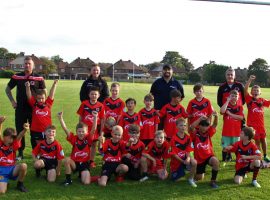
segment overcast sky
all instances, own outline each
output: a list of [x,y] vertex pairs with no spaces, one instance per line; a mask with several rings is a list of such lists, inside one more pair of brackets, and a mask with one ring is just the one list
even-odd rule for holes
[[70,62],[78,57],[84,58],[88,57],[96,62],[109,62],[114,63],[120,59],[127,60],[132,60],[137,64],[146,64],[156,61],[161,61],[166,51],[177,51],[192,62],[196,68],[213,59],[216,63],[245,68],[258,57],[263,58],[270,63],[270,6],[247,5],[179,0],[75,0],[48,0],[44,1],[28,0],[9,0],[0,2],[0,46],[7,48],[10,52],[32,54],[49,57],[58,54],[66,61]]

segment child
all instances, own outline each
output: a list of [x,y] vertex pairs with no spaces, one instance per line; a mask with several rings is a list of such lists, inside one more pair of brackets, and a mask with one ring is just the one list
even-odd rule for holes
[[[210,185],[213,188],[218,188],[218,185],[216,184],[216,180],[219,168],[219,160],[215,157],[213,149],[213,147],[211,139],[215,133],[217,125],[218,119],[217,113],[214,111],[211,116],[214,116],[214,120],[212,126],[210,120],[210,119],[205,116],[201,116],[201,117],[191,124],[190,128],[192,132],[191,136],[194,148],[194,156],[197,162],[197,166],[195,179],[197,180],[201,180],[205,177],[204,176],[206,165],[210,165],[212,168],[212,175]],[[198,127],[198,129],[195,128]]]
[[146,181],[148,178],[148,172],[153,173],[157,173],[159,179],[164,180],[168,177],[168,173],[166,169],[167,168],[166,163],[166,159],[170,158],[169,157],[169,149],[170,145],[169,144],[165,139],[165,132],[160,130],[155,133],[155,136],[154,141],[150,142],[150,143],[144,152],[143,152],[141,160],[142,172],[143,172],[142,177],[140,180],[140,182]]
[[79,123],[82,122],[88,125],[88,132],[90,132],[93,125],[93,118],[92,112],[94,111],[98,112],[97,125],[98,126],[96,131],[93,135],[93,139],[92,137],[93,142],[91,148],[90,163],[90,167],[92,168],[96,167],[94,160],[96,152],[96,146],[99,135],[103,136],[104,122],[105,113],[103,104],[97,101],[100,95],[99,88],[97,87],[91,87],[88,95],[89,95],[90,100],[86,100],[82,102],[77,112],[79,116]]
[[29,129],[29,124],[27,123],[24,124],[24,130],[19,133],[17,137],[16,138],[16,133],[15,129],[11,128],[6,128],[3,132],[3,136],[1,136],[2,130],[2,124],[5,119],[5,117],[1,116],[0,119],[0,174],[0,194],[2,194],[6,193],[9,179],[16,180],[18,177],[17,189],[22,192],[28,192],[23,183],[25,177],[27,172],[27,165],[24,163],[16,164],[16,151],[19,149],[20,145],[20,141],[21,139]]
[[104,128],[104,132],[103,130],[104,134],[103,135],[106,139],[111,138],[111,134],[112,128],[116,125],[116,121],[115,118],[114,118],[110,116],[107,118],[106,117]]
[[201,116],[206,116],[208,117],[212,115],[213,109],[212,105],[209,99],[208,99],[203,96],[204,92],[204,89],[202,84],[198,83],[199,84],[195,84],[193,88],[193,93],[195,94],[195,98],[189,101],[187,109],[188,117],[188,127]]
[[126,145],[126,152],[123,157],[122,159],[122,163],[127,165],[129,169],[127,174],[128,178],[135,180],[139,180],[141,178],[140,171],[140,165],[142,154],[145,148],[145,146],[143,142],[139,140],[140,134],[140,126],[139,126],[136,124],[131,124],[129,127],[128,131],[130,138]]
[[189,184],[193,187],[197,187],[197,186],[194,180],[194,177],[196,173],[197,161],[193,158],[191,158],[190,153],[192,150],[191,143],[191,139],[189,135],[185,133],[186,129],[186,121],[184,118],[180,118],[176,120],[176,124],[178,131],[176,135],[172,137],[171,144],[171,160],[170,165],[172,180],[175,181],[179,180],[179,179],[185,175],[185,169],[187,169],[187,167],[190,167],[190,175],[188,180]]
[[113,173],[119,175],[116,177],[116,181],[119,182],[123,181],[123,177],[124,175],[128,170],[128,166],[124,164],[121,164],[121,160],[122,156],[125,152],[125,146],[126,146],[125,142],[121,140],[123,132],[123,128],[121,126],[117,125],[113,127],[112,132],[112,138],[107,140],[103,143],[104,139],[101,135],[99,139],[100,145],[100,151],[104,154],[103,159],[104,162],[102,166],[102,170],[100,179],[98,180],[98,184],[101,186],[106,186],[108,181]]
[[270,107],[270,101],[260,97],[261,93],[261,91],[260,86],[256,85],[253,86],[251,90],[251,95],[249,94],[248,89],[251,83],[256,77],[253,75],[251,75],[248,81],[245,86],[245,99],[247,106],[248,110],[247,121],[247,126],[253,127],[255,130],[255,134],[254,138],[255,142],[259,149],[260,149],[260,145],[261,143],[264,159],[264,161],[269,162],[270,162],[270,158],[267,155],[267,151],[266,132],[264,122],[264,107]]
[[160,115],[160,119],[163,120],[164,120],[164,130],[167,136],[167,140],[170,141],[170,140],[177,132],[176,123],[175,123],[177,119],[183,117],[183,118],[187,118],[188,116],[185,110],[185,109],[180,103],[182,99],[181,98],[181,93],[179,90],[175,89],[170,92],[171,102],[167,104],[161,109],[159,113]]
[[128,128],[130,124],[135,124],[140,125],[141,123],[140,117],[139,114],[134,111],[135,109],[136,104],[136,100],[132,98],[128,98],[125,102],[126,104],[127,110],[128,111],[123,113],[119,121],[119,124],[122,128],[123,126],[123,140],[125,141],[129,141]]
[[122,99],[119,98],[120,84],[118,83],[113,83],[112,82],[110,91],[111,93],[111,97],[105,99],[103,103],[105,111],[105,115],[106,119],[111,116],[112,117],[116,120],[117,124],[122,114],[124,107],[125,109],[125,104]]
[[93,111],[92,114],[94,116],[92,128],[90,133],[88,135],[87,132],[87,127],[85,124],[81,123],[77,124],[76,129],[76,135],[69,131],[69,129],[67,128],[63,118],[63,113],[61,112],[58,113],[58,117],[61,124],[62,129],[65,131],[67,138],[66,138],[69,143],[73,146],[72,149],[71,155],[70,157],[66,157],[64,162],[65,164],[65,168],[66,180],[64,181],[64,185],[67,186],[71,184],[72,184],[71,173],[72,171],[76,172],[77,170],[79,173],[81,178],[81,182],[86,185],[91,183],[91,179],[89,166],[90,154],[90,150],[92,142],[92,135],[95,133],[97,124],[97,117],[98,113],[95,111]]
[[51,125],[52,124],[51,115],[51,109],[53,104],[56,87],[58,80],[54,80],[54,82],[50,90],[49,96],[48,96],[46,100],[46,91],[44,90],[38,90],[36,93],[35,99],[32,95],[30,87],[30,82],[26,82],[25,84],[26,88],[26,93],[29,105],[32,107],[32,120],[30,128],[31,144],[33,150],[36,147],[37,143],[43,140],[44,140],[44,132],[47,126]]
[[153,107],[152,109],[154,98],[152,94],[149,94],[145,96],[144,99],[145,108],[141,109],[139,112],[140,118],[142,123],[142,127],[140,135],[140,139],[146,146],[154,139],[155,133],[158,129],[159,117],[156,110]]
[[236,166],[235,164],[236,171],[235,175],[234,180],[236,184],[240,184],[243,180],[244,177],[247,172],[253,171],[253,175],[252,184],[255,187],[259,188],[261,187],[259,183],[257,181],[257,176],[260,168],[261,160],[261,153],[256,145],[251,141],[255,135],[254,130],[252,127],[244,127],[241,132],[240,137],[240,141],[239,141],[235,143],[231,146],[227,146],[225,149],[226,151],[233,152],[236,154]]
[[[222,139],[222,147],[223,149],[227,146],[234,144],[237,141],[239,141],[240,133],[243,126],[244,115],[243,112],[243,107],[241,104],[237,103],[239,96],[238,92],[236,90],[232,90],[231,92],[230,90],[230,95],[227,99],[223,106],[221,107],[220,112],[223,116],[223,120]],[[225,166],[227,161],[231,161],[232,158],[230,153],[228,153],[224,151],[222,151],[222,156],[223,166]]]
[[36,147],[32,150],[32,155],[34,162],[34,167],[36,170],[36,174],[38,178],[40,175],[40,170],[44,168],[46,171],[47,177],[47,181],[50,182],[55,182],[56,178],[56,176],[60,176],[61,166],[62,159],[64,158],[64,153],[61,145],[56,139],[55,141],[56,132],[56,128],[54,125],[50,125],[46,128],[45,133],[45,140],[42,141],[38,143]]

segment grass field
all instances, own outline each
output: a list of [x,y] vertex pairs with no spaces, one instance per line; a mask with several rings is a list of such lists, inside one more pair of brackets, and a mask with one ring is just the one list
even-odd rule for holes
[[[270,170],[262,170],[259,175],[258,180],[262,187],[261,189],[257,189],[251,186],[251,173],[239,187],[233,183],[234,169],[234,162],[230,163],[225,167],[221,167],[218,176],[218,183],[220,187],[217,189],[211,189],[208,184],[211,174],[208,166],[205,180],[198,182],[198,188],[191,188],[185,178],[179,182],[174,183],[169,180],[163,181],[158,181],[156,177],[151,178],[150,180],[143,183],[132,181],[126,181],[122,183],[115,183],[112,179],[106,188],[98,187],[95,183],[88,186],[84,186],[80,184],[77,174],[73,176],[73,184],[69,187],[64,187],[59,184],[65,179],[63,168],[62,173],[55,183],[50,184],[46,182],[44,178],[37,179],[33,169],[31,157],[31,148],[29,136],[27,135],[26,143],[25,158],[24,162],[28,163],[28,173],[25,182],[26,187],[29,189],[29,193],[23,194],[15,190],[15,186],[16,182],[10,181],[8,193],[0,197],[1,200],[6,199],[74,199],[78,200],[87,199],[197,199],[267,199],[270,193],[270,186],[269,182]],[[60,129],[60,125],[55,115],[59,111],[64,110],[64,117],[67,125],[71,130],[75,131],[75,125],[78,121],[78,116],[75,114],[80,104],[79,99],[79,92],[82,81],[60,81],[57,88],[54,105],[52,110],[53,118],[53,123],[58,127],[56,139],[60,141],[64,149],[66,157],[70,154],[71,146],[66,142],[64,132]],[[143,107],[143,98],[150,90],[150,84],[143,84],[121,83],[121,91],[120,97],[124,100],[129,97],[134,97],[137,101],[136,111]],[[4,92],[8,79],[0,79],[0,115],[5,115],[7,118],[4,124],[4,128],[9,126],[14,127],[14,111]],[[221,157],[221,150],[220,143],[221,135],[222,119],[220,116],[217,132],[213,139],[213,143],[216,154],[220,160]],[[216,102],[216,97],[217,87],[209,86],[205,88],[205,96],[211,100],[215,109],[218,110]],[[185,95],[186,97],[182,103],[186,107],[188,102],[193,96],[191,85],[184,85]],[[93,175],[99,175],[101,166],[101,156],[96,156],[98,167],[90,172]],[[270,130],[270,119],[269,110],[266,110],[265,114],[267,130]],[[270,89],[262,89],[262,96],[266,98],[270,98]],[[46,81],[48,90],[51,87],[52,81]]]

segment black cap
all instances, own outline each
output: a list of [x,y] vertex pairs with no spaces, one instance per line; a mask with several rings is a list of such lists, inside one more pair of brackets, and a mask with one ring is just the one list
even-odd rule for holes
[[163,70],[168,69],[172,69],[172,66],[169,64],[164,64],[163,66]]

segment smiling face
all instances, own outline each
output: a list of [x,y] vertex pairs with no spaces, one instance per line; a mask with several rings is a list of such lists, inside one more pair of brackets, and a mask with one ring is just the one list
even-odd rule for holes
[[114,86],[116,87],[112,87],[110,91],[111,91],[112,98],[115,99],[118,97],[120,89],[118,86]]
[[163,77],[166,79],[170,79],[172,77],[173,71],[171,68],[164,68],[162,71]]
[[252,97],[256,99],[261,95],[261,90],[259,86],[256,85],[252,87],[251,92]]
[[100,96],[99,91],[93,90],[89,92],[89,96],[91,103],[93,103],[97,102],[97,101],[99,97]]
[[235,71],[233,70],[227,70],[226,73],[226,81],[230,84],[234,82],[235,78]]
[[37,94],[36,97],[36,101],[40,104],[44,104],[46,100],[46,95],[44,94]]
[[45,132],[46,139],[52,141],[54,141],[56,134],[56,130],[51,128],[48,128]]
[[100,67],[96,65],[97,66],[93,66],[91,69],[91,76],[95,79],[97,79],[100,75]]
[[82,140],[83,140],[86,135],[87,131],[87,130],[86,126],[85,126],[81,128],[77,128],[76,132],[79,139]]
[[186,123],[183,121],[181,121],[177,123],[177,128],[180,133],[184,133],[186,130]]
[[29,59],[28,59],[24,61],[24,70],[26,74],[31,74],[33,70],[34,66],[34,64],[33,60]]
[[119,142],[121,140],[123,132],[123,128],[121,126],[117,125],[113,127],[111,135],[112,135],[112,141],[115,143]]

